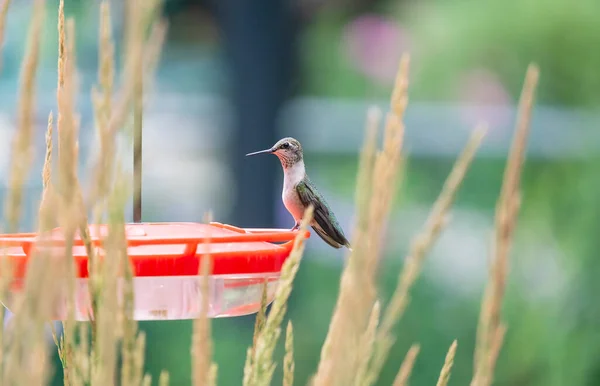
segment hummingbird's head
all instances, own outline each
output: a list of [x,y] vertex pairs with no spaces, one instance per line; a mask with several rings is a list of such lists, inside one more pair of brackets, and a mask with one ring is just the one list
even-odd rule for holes
[[280,140],[274,145],[269,149],[247,154],[247,156],[260,154],[269,153],[276,155],[280,160],[283,167],[287,168],[303,160],[303,154],[302,147],[299,141],[291,137],[287,137]]

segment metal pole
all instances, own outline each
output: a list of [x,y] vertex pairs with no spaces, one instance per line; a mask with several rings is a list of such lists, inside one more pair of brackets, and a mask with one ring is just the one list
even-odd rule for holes
[[[133,153],[133,210],[133,223],[139,223],[142,219],[142,157],[143,105],[143,72],[140,68],[137,72],[136,89],[134,96],[134,131],[133,142],[134,146]],[[141,59],[139,64],[142,64]]]
[[[134,74],[135,78],[133,98],[133,223],[139,223],[142,219],[142,146],[143,116],[143,75],[144,71],[143,54],[143,50],[140,50],[140,58],[134,58],[136,67]],[[142,32],[139,30],[141,21],[139,18],[140,10],[136,11],[132,8],[139,6],[139,1],[129,0],[126,5],[126,44],[125,44],[127,55],[131,55],[134,51],[133,44],[144,44],[140,41],[135,41],[142,38]]]

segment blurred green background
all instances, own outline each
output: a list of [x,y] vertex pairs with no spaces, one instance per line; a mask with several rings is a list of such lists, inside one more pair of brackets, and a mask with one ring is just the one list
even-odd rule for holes
[[[280,203],[281,173],[274,157],[248,161],[243,173],[230,158],[269,146],[271,137],[296,136],[303,143],[308,171],[332,205],[347,233],[351,233],[355,172],[366,110],[371,103],[386,107],[399,57],[405,50],[411,53],[410,99],[406,127],[407,173],[388,226],[379,285],[384,302],[390,298],[411,237],[420,228],[470,130],[481,120],[488,122],[490,131],[460,191],[449,227],[431,252],[407,312],[396,331],[398,339],[378,384],[390,385],[409,345],[418,341],[422,347],[413,372],[411,385],[434,385],[452,339],[459,340],[450,386],[468,383],[472,373],[474,339],[493,226],[493,214],[512,131],[516,104],[528,62],[535,61],[542,71],[523,183],[523,204],[512,256],[509,288],[504,309],[509,328],[496,373],[497,385],[600,385],[600,270],[598,228],[600,224],[600,181],[597,170],[600,118],[596,109],[600,96],[600,5],[597,1],[521,0],[333,1],[325,5],[301,0],[289,3],[298,26],[291,38],[272,47],[294,47],[293,72],[281,77],[285,96],[271,97],[280,102],[270,138],[255,121],[240,124],[258,139],[254,149],[241,149],[235,139],[241,132],[235,124],[236,108],[262,99],[231,102],[231,91],[241,79],[244,62],[261,72],[260,53],[228,57],[223,40],[236,41],[235,27],[222,32],[222,23],[243,19],[258,29],[279,17],[273,2],[253,1],[253,14],[231,16],[212,2],[169,0],[164,11],[170,21],[170,32],[145,117],[144,212],[145,221],[200,221],[205,211],[213,208],[216,221],[232,221],[235,225],[292,227],[292,220]],[[343,256],[315,237],[310,240],[287,311],[295,326],[296,383],[304,384],[316,368],[337,294]],[[15,2],[9,14],[0,78],[0,135],[6,139],[0,147],[0,171],[5,177],[15,117],[15,95],[31,4]],[[172,385],[189,385],[191,321],[139,323],[147,335],[146,367],[156,380],[161,369],[169,369]],[[93,132],[88,90],[96,78],[98,2],[66,0],[67,13],[77,18],[78,62],[81,78],[82,154],[93,154]],[[240,385],[246,348],[251,344],[254,316],[212,320],[219,385]],[[49,1],[43,60],[39,73],[38,140],[41,155],[47,112],[55,106],[56,62],[56,1]],[[272,206],[257,205],[258,213],[270,213],[268,220],[236,217],[240,194],[264,204],[248,170],[260,171],[265,165],[276,175],[267,187]],[[41,183],[36,172],[31,181],[26,227],[32,225]],[[113,3],[115,34],[121,33],[122,8]],[[228,72],[226,65],[231,58],[243,62]],[[280,72],[269,67],[266,79],[276,78]],[[36,167],[41,171],[42,156],[36,157]],[[280,55],[263,47],[264,55]],[[279,365],[274,384],[282,379]],[[259,80],[249,94],[262,87]],[[53,384],[62,384],[58,372]]]

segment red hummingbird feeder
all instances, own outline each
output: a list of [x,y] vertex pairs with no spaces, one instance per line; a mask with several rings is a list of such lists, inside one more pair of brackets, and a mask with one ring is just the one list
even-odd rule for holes
[[[201,257],[210,253],[213,262],[212,273],[209,277],[209,317],[226,317],[247,315],[259,311],[264,282],[267,282],[267,300],[272,301],[282,266],[291,252],[297,231],[273,229],[244,229],[215,222],[209,224],[166,222],[162,223],[126,223],[127,253],[133,268],[134,320],[174,320],[196,318],[200,313],[200,301],[202,296],[198,274]],[[38,239],[36,233],[22,233],[11,235],[0,235],[0,244],[7,247],[7,255],[14,265],[14,281],[13,291],[18,291],[23,283],[28,263]],[[89,320],[92,313],[90,297],[88,290],[88,258],[82,239],[77,235],[74,240],[73,253],[76,270],[75,319],[81,321]],[[90,225],[92,243],[101,253],[102,239],[108,229],[106,225]],[[65,245],[60,228],[52,230],[51,246]],[[66,319],[66,309],[57,310],[56,319]],[[4,304],[10,309],[12,302],[8,299]]]
[[[264,283],[267,282],[267,302],[272,302],[283,264],[290,254],[298,231],[279,229],[244,229],[216,222],[204,223],[169,222],[141,223],[141,146],[134,144],[134,212],[134,223],[125,224],[127,254],[133,268],[133,282],[134,300],[133,319],[138,320],[176,320],[197,318],[200,314],[201,300],[203,296],[199,279],[199,267],[202,256],[210,253],[212,260],[212,272],[209,276],[209,302],[208,316],[212,318],[241,316],[259,312]],[[40,245],[36,244],[39,239],[37,233],[0,234],[0,244],[14,265],[14,282],[10,289],[13,293],[22,289],[29,259],[34,258],[33,250],[49,243],[55,246],[64,245],[64,238],[60,227],[51,231],[50,241],[45,237]],[[93,319],[90,295],[88,285],[88,258],[82,238],[76,233],[73,249],[76,271],[75,299],[74,304],[76,320],[83,321]],[[103,256],[102,241],[108,230],[107,224],[89,225],[92,242],[99,255]],[[55,311],[55,320],[66,320],[66,297]],[[10,310],[13,305],[10,294],[2,303]],[[135,135],[134,141],[141,141],[141,135]],[[306,238],[311,236],[306,230]]]

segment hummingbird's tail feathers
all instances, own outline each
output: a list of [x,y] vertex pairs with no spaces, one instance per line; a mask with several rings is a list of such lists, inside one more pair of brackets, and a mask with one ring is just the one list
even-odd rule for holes
[[336,241],[326,233],[325,232],[321,227],[316,224],[312,227],[313,229],[326,243],[334,248],[338,249],[342,247],[342,244],[341,244]]
[[314,224],[312,227],[315,231],[326,243],[334,248],[338,249],[344,246],[351,250],[350,245],[348,241],[343,234],[340,234],[336,232],[330,235],[321,228],[319,224]]

